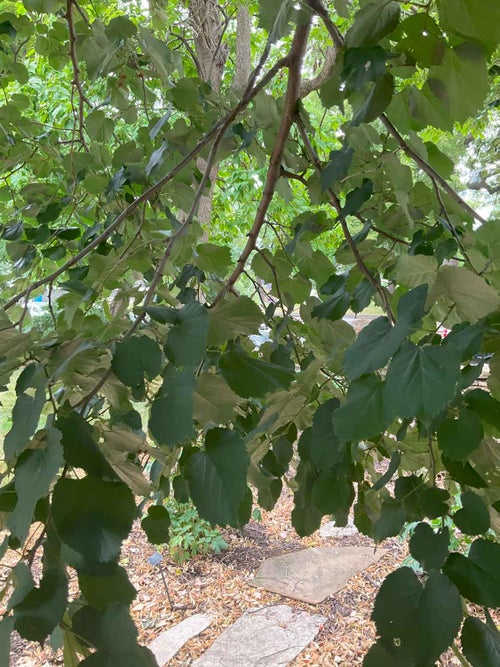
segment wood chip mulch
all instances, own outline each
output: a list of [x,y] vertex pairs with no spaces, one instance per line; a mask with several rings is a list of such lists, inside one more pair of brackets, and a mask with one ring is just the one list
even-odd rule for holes
[[[274,604],[286,604],[311,613],[321,614],[327,618],[314,642],[310,643],[290,665],[294,667],[312,666],[325,667],[349,667],[362,665],[364,655],[375,639],[374,625],[370,620],[371,609],[378,589],[386,575],[402,563],[407,555],[407,545],[397,539],[389,539],[382,546],[388,552],[382,559],[351,579],[344,589],[317,605],[302,603],[247,585],[264,559],[310,546],[375,546],[372,540],[361,535],[338,538],[321,538],[318,533],[309,538],[299,539],[290,524],[292,501],[291,492],[285,492],[272,512],[262,512],[262,522],[252,521],[243,531],[223,530],[223,536],[229,547],[223,553],[196,557],[181,566],[174,563],[166,550],[162,563],[173,605],[171,610],[159,569],[148,564],[148,559],[155,551],[137,525],[123,548],[121,561],[138,593],[130,609],[138,628],[141,643],[148,644],[162,632],[195,613],[208,613],[213,619],[211,626],[197,637],[190,640],[169,663],[172,667],[187,667],[211,645],[218,635],[248,609]],[[55,652],[48,646],[41,648],[16,636],[12,644],[11,667],[59,667],[63,664],[60,652]],[[0,568],[0,588],[7,571],[2,565],[12,566],[19,557],[8,553]],[[439,660],[442,667],[451,667],[460,664],[450,652]],[[75,580],[70,587],[76,595]]]

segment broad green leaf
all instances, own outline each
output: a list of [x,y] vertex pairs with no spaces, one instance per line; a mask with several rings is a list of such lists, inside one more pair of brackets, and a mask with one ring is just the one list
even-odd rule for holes
[[295,481],[298,487],[294,494],[294,508],[291,515],[292,524],[298,535],[302,537],[313,534],[320,526],[323,514],[321,510],[316,507],[312,500],[312,490],[314,482],[318,476],[311,463],[307,460],[308,456],[300,450],[302,447],[308,449],[310,445],[310,440],[311,430],[305,430],[302,435],[299,444],[299,452],[301,452],[301,460],[298,466]]
[[382,489],[392,478],[394,474],[399,468],[401,461],[401,453],[399,450],[395,450],[392,455],[388,466],[386,472],[381,475],[373,485],[372,489],[375,491]]
[[287,389],[294,377],[294,371],[289,368],[276,364],[265,362],[249,356],[239,347],[233,347],[220,358],[219,367],[222,375],[232,390],[242,397],[261,397],[270,392],[280,389]]
[[336,476],[334,472],[324,471],[315,480],[312,485],[311,495],[312,501],[317,509],[323,514],[334,514],[340,511],[348,512],[354,501],[355,495],[353,483],[350,480]]
[[462,617],[461,599],[454,585],[442,574],[432,571],[423,587],[414,572],[409,567],[403,567],[390,574],[382,584],[376,599],[372,615],[383,644],[393,647],[392,653],[400,658],[402,664],[433,664],[452,643],[460,628]]
[[398,319],[395,326],[391,325],[386,317],[378,318],[362,329],[354,343],[346,351],[344,359],[344,369],[349,379],[354,380],[365,374],[372,372],[384,366],[400,347],[406,337],[419,327],[424,314],[424,307],[427,291],[426,286],[420,286],[404,295],[399,301],[398,310]]
[[373,525],[373,536],[376,542],[380,543],[385,539],[389,537],[397,536],[403,527],[405,520],[406,513],[403,505],[399,501],[392,498],[388,498],[382,502],[380,509],[380,515]]
[[369,178],[364,178],[361,185],[348,193],[346,199],[344,206],[342,209],[342,216],[345,217],[349,215],[354,215],[358,213],[363,205],[365,203],[369,200],[373,192],[373,183]]
[[132,388],[139,388],[143,387],[145,377],[151,381],[160,374],[162,366],[162,356],[161,351],[157,343],[147,336],[136,336],[122,342],[117,343],[111,366],[115,374],[123,384]]
[[457,461],[450,459],[445,456],[442,456],[442,462],[452,479],[456,480],[461,486],[469,486],[475,488],[487,488],[488,484],[467,461]]
[[202,271],[215,274],[221,278],[225,276],[231,264],[231,249],[227,246],[222,246],[210,243],[201,243],[196,248],[196,264]]
[[177,312],[175,321],[168,334],[164,349],[168,359],[177,366],[189,367],[198,366],[205,353],[207,340],[208,327],[209,323],[207,309],[197,301],[190,301],[181,309]]
[[78,577],[79,585],[86,602],[95,608],[102,611],[110,604],[117,603],[128,605],[135,599],[137,592],[128,579],[125,569],[113,563],[109,563],[89,570],[79,572]]
[[400,12],[400,4],[391,0],[373,1],[363,6],[357,13],[353,24],[346,36],[346,44],[349,48],[375,45],[383,37],[393,31],[399,22]]
[[471,410],[487,423],[499,430],[500,430],[500,401],[498,401],[487,392],[481,389],[475,389],[465,394],[465,400],[468,407]]
[[149,429],[156,442],[160,445],[173,446],[194,436],[193,413],[193,394],[196,381],[192,370],[178,370],[170,364],[165,371],[163,385],[152,403],[149,424]]
[[368,84],[367,88],[363,95],[362,90],[352,96],[352,100],[355,113],[354,117],[352,121],[352,125],[356,126],[362,123],[369,123],[376,119],[389,105],[393,97],[395,85],[394,78],[390,72],[386,72],[386,74],[375,82]]
[[463,122],[473,115],[481,108],[489,89],[489,84],[486,60],[483,49],[476,43],[470,42],[458,45],[454,50],[447,49],[442,64],[431,67],[424,92],[427,96],[432,95],[438,98],[453,121]]
[[495,0],[437,0],[440,22],[444,30],[466,38],[470,38],[483,44],[491,51],[500,41],[500,7]]
[[148,649],[137,645],[137,630],[129,614],[127,607],[122,604],[112,604],[101,611],[85,605],[73,615],[72,626],[75,634],[99,650],[80,664],[91,667],[141,667],[158,667],[153,655]]
[[257,333],[260,325],[264,320],[264,316],[257,304],[248,297],[244,296],[239,296],[238,298],[228,297],[209,310],[209,322],[208,345],[217,345],[240,335],[247,335]]
[[423,516],[433,519],[446,515],[449,510],[448,502],[450,495],[447,490],[436,487],[429,487],[422,491],[419,498],[419,506]]
[[445,419],[439,426],[437,431],[438,443],[443,454],[450,459],[455,460],[465,460],[473,451],[479,447],[484,435],[482,424],[478,416],[473,412],[469,410],[462,410],[457,419]]
[[115,474],[102,453],[97,443],[98,435],[94,428],[77,412],[73,411],[67,415],[59,416],[56,422],[56,427],[62,434],[61,443],[63,447],[65,463],[75,468],[81,468],[91,475],[98,477],[116,478]]
[[312,425],[312,440],[310,450],[310,458],[317,470],[325,470],[331,467],[342,459],[344,453],[344,449],[339,442],[334,430],[333,425],[334,412],[340,405],[338,399],[333,398],[320,405],[313,416]]
[[39,448],[26,450],[20,455],[15,468],[15,486],[18,500],[9,521],[9,526],[12,534],[23,542],[27,534],[32,521],[36,503],[41,498],[48,494],[51,484],[63,462],[63,451],[61,445],[61,433],[56,429],[50,426]]
[[198,451],[189,458],[184,474],[188,481],[191,498],[195,504],[201,517],[213,524],[226,525],[238,525],[238,510],[245,495],[247,487],[246,478],[250,460],[243,441],[237,432],[220,428],[215,428],[207,432],[205,440],[205,446],[203,450]]
[[436,534],[430,524],[422,522],[418,524],[415,528],[409,544],[410,552],[413,558],[419,562],[424,570],[428,572],[432,570],[440,570],[445,562],[449,552],[449,545],[450,537],[448,528],[442,528]]
[[110,482],[90,477],[80,479],[60,479],[54,488],[51,511],[54,524],[60,539],[79,556],[75,561],[78,565],[81,560],[90,566],[115,560],[119,554],[122,541],[129,535],[135,515],[135,505],[133,496],[129,488],[121,482]]
[[197,378],[194,396],[194,404],[193,415],[195,420],[202,425],[210,423],[214,425],[223,424],[235,418],[235,409],[242,399],[236,394],[231,389],[221,376],[211,373],[203,373]]
[[388,368],[385,385],[384,400],[391,405],[400,417],[417,417],[423,419],[430,419],[439,413],[453,396],[460,369],[460,358],[455,349],[449,348],[426,346],[420,347],[407,340],[393,358]]
[[436,300],[445,307],[450,309],[454,304],[457,315],[463,320],[473,323],[489,314],[500,307],[500,296],[494,288],[487,284],[483,278],[460,266],[443,266],[438,272],[436,281],[429,293],[427,304],[432,305]]
[[[32,364],[26,368],[20,376],[16,388],[17,399],[12,412],[12,427],[5,437],[3,447],[6,460],[10,462],[25,449],[31,437],[36,431],[45,402],[45,387],[47,380],[42,368]],[[22,385],[23,378],[28,378],[29,371],[29,379]]]
[[438,263],[435,257],[421,254],[417,255],[412,255],[404,254],[399,259],[396,267],[395,278],[400,284],[407,286],[411,288],[424,284],[432,285],[436,277],[438,268]]
[[348,310],[351,298],[349,293],[345,289],[343,286],[338,291],[328,298],[322,303],[314,307],[311,313],[313,317],[321,319],[323,318],[333,321],[341,319]]
[[482,498],[472,491],[466,491],[461,494],[462,509],[458,510],[453,516],[453,520],[458,529],[463,533],[469,535],[478,535],[486,533],[490,527],[490,519],[488,510]]
[[492,622],[482,623],[478,618],[472,617],[468,617],[465,621],[462,630],[461,637],[462,651],[467,659],[473,667],[495,667],[500,664],[500,632]]
[[23,638],[41,643],[49,636],[63,617],[67,603],[68,586],[65,573],[60,570],[50,569],[45,572],[38,588],[33,588],[21,602],[14,607],[15,619],[15,628]]
[[354,153],[353,149],[345,145],[341,150],[334,150],[330,152],[328,164],[321,170],[320,181],[322,190],[326,190],[341,180],[346,176],[351,165]]
[[0,665],[7,667],[10,663],[11,635],[14,628],[15,617],[5,615],[0,622]]
[[447,560],[443,571],[453,582],[464,597],[478,605],[493,608],[500,606],[500,575],[498,567],[500,560],[500,544],[482,539],[476,539],[472,545],[467,557],[459,553],[451,553]]
[[395,415],[392,405],[384,399],[384,384],[377,376],[371,375],[352,382],[349,387],[346,400],[335,412],[333,420],[335,432],[341,442],[352,441],[357,441],[370,438],[385,430],[391,423]]
[[153,505],[148,508],[147,516],[141,521],[141,525],[147,536],[150,543],[155,544],[164,544],[168,542],[169,538],[169,528],[171,523],[170,516],[166,508],[160,505]]

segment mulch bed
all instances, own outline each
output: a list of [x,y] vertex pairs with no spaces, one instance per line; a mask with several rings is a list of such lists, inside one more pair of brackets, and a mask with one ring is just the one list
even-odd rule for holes
[[[211,626],[200,635],[187,643],[169,664],[175,667],[187,667],[209,647],[219,634],[248,609],[282,603],[328,618],[315,639],[290,665],[294,667],[310,665],[344,667],[362,665],[364,655],[375,638],[374,624],[369,620],[376,592],[385,577],[407,557],[407,545],[396,539],[389,539],[382,546],[387,553],[382,559],[351,579],[345,588],[318,605],[302,603],[247,585],[264,559],[310,546],[375,546],[372,540],[361,535],[338,538],[321,538],[318,533],[309,538],[299,539],[290,524],[292,501],[291,492],[286,492],[272,512],[262,512],[262,522],[252,521],[244,530],[223,530],[223,536],[229,547],[223,553],[199,556],[180,566],[171,561],[168,551],[164,552],[163,567],[174,608],[171,610],[159,569],[148,564],[148,559],[155,551],[137,525],[123,548],[121,563],[127,570],[138,594],[131,607],[141,642],[147,644],[162,632],[194,613],[208,613],[213,619]],[[41,648],[16,636],[12,645],[11,667],[55,667],[63,664],[60,653],[54,653],[50,647]],[[448,654],[440,660],[443,667],[459,665],[457,659]],[[6,565],[13,565],[19,557],[11,553],[6,556]],[[7,570],[0,566],[0,587]],[[69,587],[76,593],[75,580]]]

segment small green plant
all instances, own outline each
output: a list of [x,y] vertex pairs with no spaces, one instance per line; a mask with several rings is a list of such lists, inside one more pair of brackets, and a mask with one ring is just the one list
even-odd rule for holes
[[175,562],[182,564],[197,555],[203,555],[212,551],[219,553],[227,548],[227,544],[217,529],[212,527],[206,520],[202,519],[192,503],[180,503],[174,499],[168,499],[167,506],[171,520],[169,533],[170,537],[168,547],[171,555]]

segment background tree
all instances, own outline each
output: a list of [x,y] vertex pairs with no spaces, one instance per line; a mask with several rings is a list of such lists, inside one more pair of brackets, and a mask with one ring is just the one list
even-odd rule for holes
[[[152,665],[153,657],[138,642],[128,608],[136,593],[118,562],[121,545],[137,516],[152,543],[167,543],[170,520],[164,501],[172,492],[179,501],[191,497],[201,516],[213,524],[239,526],[248,521],[254,503],[273,509],[292,463],[295,506],[291,519],[299,535],[313,534],[326,514],[342,526],[353,506],[355,526],[379,542],[413,524],[410,552],[420,565],[421,577],[405,566],[386,577],[372,612],[379,637],[364,665],[432,665],[450,645],[475,667],[498,665],[499,637],[488,609],[500,605],[497,566],[499,558],[500,300],[496,144],[500,7],[496,0],[431,0],[425,4],[387,0],[218,3],[210,1],[141,5],[51,0],[3,1],[0,20],[0,134],[4,307],[0,321],[0,375],[10,413],[4,441],[0,507],[5,532],[0,554],[13,547],[21,553],[2,593],[7,601],[0,627],[0,664],[8,664],[10,632],[41,643],[60,627],[66,664]],[[367,309],[380,315],[357,335],[344,316]],[[80,598],[68,603],[68,566],[77,572]],[[470,536],[471,547],[451,547],[451,531]],[[41,297],[50,323],[32,316],[35,297]],[[42,553],[42,580],[34,582],[30,566]],[[271,333],[257,351],[252,338],[264,325]],[[388,470],[381,476],[374,464],[383,460]],[[472,186],[480,198],[465,200]]]

